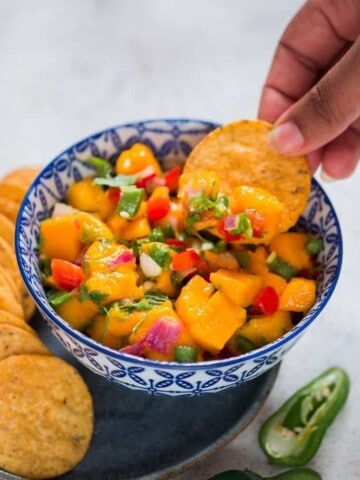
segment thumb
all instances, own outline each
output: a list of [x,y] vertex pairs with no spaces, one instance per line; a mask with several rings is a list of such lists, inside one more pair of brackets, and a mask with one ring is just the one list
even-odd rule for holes
[[313,88],[279,117],[269,137],[269,142],[274,148],[284,154],[291,155],[307,154],[325,145],[345,131],[360,115],[360,37],[335,66],[328,71]]

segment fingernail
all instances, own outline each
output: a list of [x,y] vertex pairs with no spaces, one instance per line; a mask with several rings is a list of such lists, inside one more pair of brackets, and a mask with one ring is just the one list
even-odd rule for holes
[[271,146],[280,153],[287,154],[295,153],[303,146],[304,142],[304,138],[302,134],[296,125],[292,122],[287,122],[275,127],[270,133],[268,137],[268,141]]
[[332,177],[327,173],[326,173],[324,169],[321,169],[320,174],[321,179],[326,182],[332,182],[336,181],[336,179]]

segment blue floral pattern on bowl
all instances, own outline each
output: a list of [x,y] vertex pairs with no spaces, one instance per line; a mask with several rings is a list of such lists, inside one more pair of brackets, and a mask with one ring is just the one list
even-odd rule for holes
[[54,335],[68,351],[89,369],[115,383],[154,394],[181,395],[191,396],[217,392],[246,382],[265,372],[283,359],[286,354],[324,308],[335,288],[340,272],[342,260],[342,241],[340,227],[336,214],[327,196],[319,184],[314,179],[307,208],[300,220],[300,224],[308,231],[321,237],[325,247],[321,254],[322,271],[319,278],[316,303],[303,319],[288,333],[272,343],[247,354],[238,357],[194,364],[181,364],[152,361],[116,351],[99,344],[80,332],[71,328],[68,323],[61,319],[48,303],[40,280],[38,261],[39,223],[50,215],[55,203],[63,199],[70,183],[93,174],[93,170],[82,162],[91,155],[97,155],[114,161],[120,151],[139,141],[148,144],[166,169],[183,163],[192,149],[207,133],[216,128],[216,124],[199,120],[177,119],[164,119],[138,122],[111,128],[90,136],[67,149],[46,166],[31,186],[21,207],[16,228],[16,249],[19,266],[26,285]]

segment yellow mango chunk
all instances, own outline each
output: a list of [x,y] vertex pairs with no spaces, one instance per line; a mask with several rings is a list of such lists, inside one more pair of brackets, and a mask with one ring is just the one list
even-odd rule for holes
[[132,147],[120,153],[119,157],[117,158],[116,165],[115,169],[117,174],[122,174],[129,175],[137,173],[141,171],[150,166],[153,167],[156,175],[161,175],[161,168],[152,151],[147,145],[139,143],[135,143]]
[[113,334],[113,333],[109,331],[107,319],[105,315],[97,315],[91,324],[86,330],[89,336],[96,341],[106,346],[118,350],[122,345],[122,338]]
[[192,324],[197,322],[205,313],[205,308],[214,290],[213,284],[205,281],[201,276],[196,275],[183,287],[176,301],[176,311],[179,316],[190,329]]
[[108,313],[107,320],[108,324],[107,331],[111,334],[118,337],[125,337],[129,335],[134,327],[145,319],[149,311],[134,311],[129,313],[119,308],[118,304],[114,304],[110,309]]
[[173,273],[169,270],[162,270],[162,271],[155,281],[156,288],[166,295],[170,297],[175,297],[176,294],[178,289],[177,289],[176,285],[173,284],[171,280],[171,273]]
[[220,291],[233,303],[238,306],[245,307],[251,304],[262,288],[262,281],[260,277],[243,272],[232,272],[222,269],[218,271],[210,274],[210,280],[216,288]]
[[312,307],[315,301],[316,293],[316,283],[314,280],[295,277],[288,283],[280,296],[279,303],[279,309],[294,312],[306,312]]
[[151,228],[148,221],[146,217],[140,217],[128,222],[126,226],[119,235],[119,238],[128,241],[134,240],[134,239],[147,237],[151,233]]
[[273,288],[280,297],[281,294],[287,285],[287,284],[286,280],[282,277],[276,274],[269,272],[268,272],[262,277],[263,281],[263,286],[265,287],[269,286]]
[[133,330],[129,337],[129,343],[131,344],[136,343],[142,340],[146,335],[155,323],[158,320],[163,317],[170,318],[174,319],[174,321],[179,321],[177,314],[174,310],[171,301],[166,301],[147,312],[146,316]]
[[264,246],[257,246],[255,251],[249,251],[248,254],[250,259],[249,272],[259,276],[263,276],[268,272],[268,268],[266,262],[266,258],[268,257],[268,253]]
[[208,198],[214,198],[217,193],[218,193],[220,184],[220,180],[217,174],[210,170],[201,170],[197,171],[194,171],[190,173],[185,173],[181,174],[179,181],[179,185],[178,198],[184,199],[186,205],[188,199],[194,196],[200,195],[203,191]]
[[[112,271],[122,272],[125,273],[132,270],[135,270],[136,266],[136,259],[132,252],[132,250],[121,244],[109,241],[97,240],[90,245],[85,254],[83,263],[86,274],[90,276],[95,273],[106,273]],[[117,260],[121,255],[132,259],[123,263],[118,263]]]
[[237,334],[246,338],[252,342],[256,347],[260,347],[277,339],[290,330],[293,326],[291,320],[291,314],[288,312],[279,310],[272,315],[255,318],[251,319],[247,322],[238,330]]
[[242,243],[267,243],[279,232],[279,228],[281,216],[284,206],[278,199],[278,198],[263,188],[243,185],[235,188],[230,197],[230,209],[232,213],[249,213],[251,221],[251,214],[255,213],[260,215],[263,221],[263,236],[260,238],[253,238],[249,241],[248,239],[241,240]]
[[52,219],[51,218],[44,220],[40,225],[40,238],[39,253],[50,259],[53,258],[58,258],[73,262],[78,257],[83,246],[81,239],[81,225],[76,215],[70,215]]
[[307,252],[305,246],[310,237],[309,234],[297,232],[288,232],[277,235],[270,243],[270,250],[277,253],[281,258],[298,270],[310,268],[312,265],[310,256]]
[[58,258],[74,262],[79,255],[84,245],[99,238],[109,239],[113,237],[111,230],[99,219],[93,215],[85,212],[81,212],[54,218],[49,218],[42,222],[40,226],[40,253],[49,258]]
[[214,272],[220,269],[223,269],[236,272],[240,270],[238,263],[235,257],[229,252],[215,253],[208,250],[204,252],[204,260],[208,263],[210,270]]
[[188,325],[188,328],[191,335],[200,346],[206,350],[214,354],[218,353],[235,332],[238,329],[243,325],[246,319],[246,310],[236,305],[227,298],[223,293],[218,291],[210,298],[205,307],[204,314],[198,317],[195,322]]
[[69,187],[66,198],[67,203],[73,207],[79,210],[89,212],[98,212],[101,205],[105,199],[105,192],[101,186],[95,184],[93,178],[86,178],[74,183]]
[[71,296],[73,297],[63,304],[57,307],[56,308],[57,313],[74,328],[81,331],[88,327],[92,320],[99,312],[99,307],[95,303],[90,300],[85,300],[81,302],[76,296]]
[[105,305],[125,298],[140,299],[143,295],[143,287],[137,287],[138,275],[134,270],[126,273],[116,272],[112,272],[104,274],[102,273],[98,273],[91,276],[85,283],[88,292],[98,292],[106,296],[101,303]]

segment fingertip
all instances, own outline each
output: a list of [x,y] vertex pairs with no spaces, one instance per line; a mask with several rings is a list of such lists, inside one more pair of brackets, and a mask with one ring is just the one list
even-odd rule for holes
[[306,156],[308,165],[310,172],[313,175],[315,173],[319,166],[321,162],[321,157],[322,153],[321,149],[320,149],[310,153]]
[[321,176],[324,180],[329,181],[329,179],[336,180],[344,179],[352,175],[357,166],[360,154],[360,136],[358,132],[352,129],[348,129],[324,148],[322,159],[322,169]]

